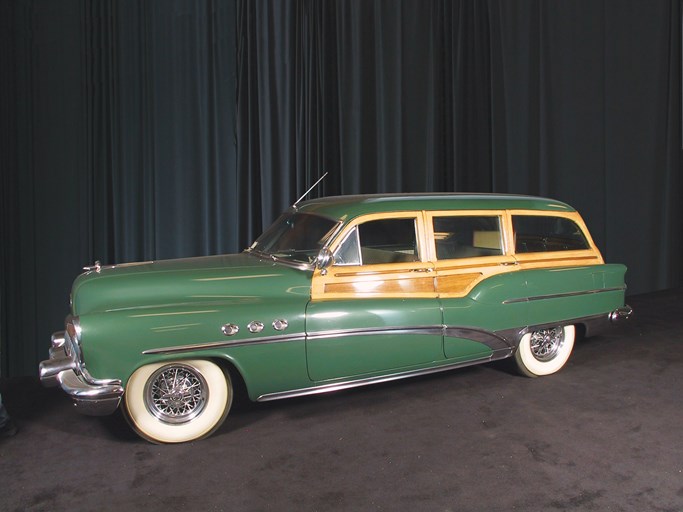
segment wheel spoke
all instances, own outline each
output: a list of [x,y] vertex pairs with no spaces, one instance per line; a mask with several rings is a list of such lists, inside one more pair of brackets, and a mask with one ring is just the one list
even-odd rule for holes
[[190,421],[201,413],[208,397],[208,389],[205,381],[201,374],[192,367],[180,364],[164,367],[159,370],[150,378],[145,395],[145,402],[149,411],[162,421],[175,424]]
[[538,361],[548,361],[553,359],[557,354],[561,347],[564,340],[563,330],[562,326],[550,329],[544,329],[536,331],[531,334],[530,345],[532,354]]

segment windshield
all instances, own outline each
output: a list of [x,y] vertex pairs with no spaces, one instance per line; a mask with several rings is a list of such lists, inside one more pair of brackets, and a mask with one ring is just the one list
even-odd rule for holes
[[337,226],[336,222],[330,219],[316,215],[301,213],[285,213],[253,243],[249,250],[261,253],[275,258],[293,262],[310,264],[314,261],[323,246],[332,234]]

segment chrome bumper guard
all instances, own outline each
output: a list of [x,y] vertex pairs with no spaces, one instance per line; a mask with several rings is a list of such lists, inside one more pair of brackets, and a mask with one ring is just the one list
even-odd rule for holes
[[73,346],[73,342],[65,331],[53,333],[52,337],[48,360],[42,361],[39,366],[39,376],[42,384],[46,387],[54,387],[59,386],[71,397],[78,412],[87,415],[99,416],[113,413],[120,404],[124,391],[120,380],[114,379],[94,379],[87,371],[77,355],[79,351]]

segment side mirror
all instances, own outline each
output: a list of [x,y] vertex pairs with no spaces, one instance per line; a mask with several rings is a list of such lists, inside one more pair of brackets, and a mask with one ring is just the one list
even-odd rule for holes
[[325,275],[328,267],[334,264],[334,257],[332,253],[329,248],[325,247],[319,253],[316,259],[316,268],[320,269],[322,274]]

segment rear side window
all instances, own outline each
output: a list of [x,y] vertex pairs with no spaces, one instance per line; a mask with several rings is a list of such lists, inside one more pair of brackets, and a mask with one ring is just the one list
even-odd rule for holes
[[574,221],[562,217],[540,216],[512,216],[515,239],[516,253],[529,253],[583,250],[590,248],[587,240],[581,229]]
[[499,217],[487,216],[446,216],[433,218],[433,226],[437,259],[442,260],[489,256],[498,256],[503,254],[503,247],[500,229],[500,222]]

